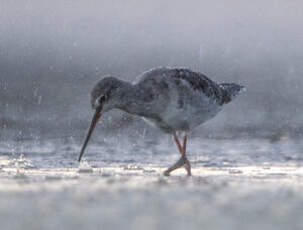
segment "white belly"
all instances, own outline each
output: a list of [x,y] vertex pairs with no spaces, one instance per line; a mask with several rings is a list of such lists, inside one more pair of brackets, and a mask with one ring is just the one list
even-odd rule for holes
[[169,106],[165,112],[160,115],[161,119],[157,120],[152,118],[142,117],[146,122],[152,126],[157,127],[164,130],[185,131],[189,131],[193,129],[201,124],[214,117],[222,108],[216,104],[212,104],[205,107],[208,109],[204,109],[203,107],[199,108],[187,106],[186,109],[179,109],[175,106]]

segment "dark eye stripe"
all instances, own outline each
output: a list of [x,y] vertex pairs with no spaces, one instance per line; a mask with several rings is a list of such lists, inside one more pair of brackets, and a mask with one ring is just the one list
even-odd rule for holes
[[106,97],[104,95],[99,98],[99,103],[102,104],[106,101]]

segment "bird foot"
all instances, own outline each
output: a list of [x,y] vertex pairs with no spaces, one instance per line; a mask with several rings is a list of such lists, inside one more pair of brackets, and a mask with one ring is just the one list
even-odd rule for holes
[[169,170],[165,170],[163,174],[165,176],[170,176],[170,174]]
[[166,170],[164,171],[163,175],[166,176],[170,176],[170,173],[175,170],[183,166],[185,167],[183,168],[185,168],[187,172],[187,176],[191,176],[191,167],[190,163],[186,157],[187,156],[182,156],[175,164]]
[[190,163],[186,157],[185,158],[184,168],[185,168],[187,172],[187,176],[191,176],[192,175],[191,172],[191,167]]

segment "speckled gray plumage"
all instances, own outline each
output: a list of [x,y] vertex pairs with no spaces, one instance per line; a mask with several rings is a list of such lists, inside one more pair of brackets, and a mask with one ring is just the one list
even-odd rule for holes
[[139,116],[166,132],[171,133],[175,131],[189,131],[215,116],[221,110],[223,105],[229,102],[240,92],[243,87],[236,84],[231,83],[219,85],[200,73],[183,68],[174,68],[162,67],[150,70],[142,74],[137,82],[133,84],[111,77],[107,77],[98,82],[93,90],[91,99],[93,108],[102,107],[103,112],[115,108],[120,109],[131,114]]

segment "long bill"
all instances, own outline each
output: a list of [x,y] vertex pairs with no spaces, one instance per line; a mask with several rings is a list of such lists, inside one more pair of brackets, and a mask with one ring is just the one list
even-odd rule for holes
[[94,130],[96,125],[98,122],[101,116],[101,110],[99,109],[97,109],[94,115],[92,120],[87,134],[83,145],[81,150],[79,154],[78,160],[80,163],[83,154],[87,145]]

